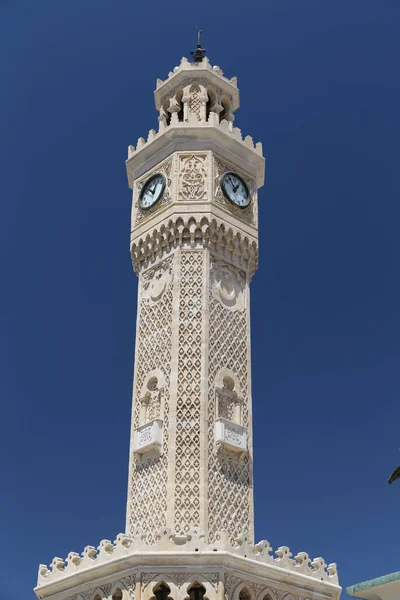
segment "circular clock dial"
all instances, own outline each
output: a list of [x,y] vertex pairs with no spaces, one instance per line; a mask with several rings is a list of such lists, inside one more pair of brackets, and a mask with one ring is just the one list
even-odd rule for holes
[[240,208],[246,208],[250,203],[250,196],[248,188],[245,182],[240,176],[233,172],[226,172],[221,179],[221,187],[224,194],[227,199],[236,206]]
[[164,175],[160,174],[155,174],[145,183],[140,193],[139,200],[139,206],[142,210],[146,210],[155,205],[161,198],[163,194],[165,187],[166,183]]

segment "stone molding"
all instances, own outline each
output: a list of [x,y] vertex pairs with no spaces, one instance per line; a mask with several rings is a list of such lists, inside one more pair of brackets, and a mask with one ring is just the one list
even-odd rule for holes
[[228,227],[221,221],[214,218],[210,219],[200,214],[195,216],[185,215],[161,224],[152,233],[134,240],[131,245],[132,264],[136,274],[150,266],[159,258],[161,258],[176,248],[197,249],[203,249],[207,248],[220,259],[227,261],[247,273],[250,280],[258,266],[258,248],[256,242],[251,240],[236,229]]
[[267,564],[279,569],[338,586],[337,568],[335,562],[327,565],[322,557],[318,557],[311,560],[306,552],[300,552],[292,559],[292,554],[287,546],[281,546],[275,552],[275,556],[271,555],[272,549],[268,541],[264,540],[256,544],[248,543],[247,536],[243,535],[236,539],[235,544],[231,545],[225,532],[220,532],[218,541],[209,545],[205,541],[205,532],[196,526],[187,534],[175,534],[168,528],[163,529],[156,537],[156,543],[152,545],[147,544],[140,529],[136,530],[135,537],[130,537],[124,534],[119,534],[114,542],[107,540],[102,540],[97,548],[87,545],[82,553],[70,552],[65,560],[56,556],[48,567],[44,564],[39,565],[37,588],[39,588],[68,576],[74,575],[91,567],[95,567],[134,555],[144,556],[150,551],[154,553],[181,553],[185,554],[196,553],[212,553],[225,552],[246,559]]
[[240,142],[245,146],[257,154],[262,157],[262,143],[258,142],[255,144],[252,137],[248,135],[243,138],[240,128],[234,126],[232,122],[224,119],[219,122],[218,117],[215,113],[210,113],[209,117],[207,121],[200,121],[195,115],[191,115],[187,122],[182,122],[172,117],[170,125],[164,125],[160,124],[158,132],[153,129],[150,130],[146,139],[140,137],[137,142],[136,147],[133,145],[128,145],[128,153],[127,162],[135,155],[148,146],[165,132],[175,127],[177,131],[187,129],[196,126],[204,127],[205,130],[211,127],[216,128],[225,133],[231,138]]

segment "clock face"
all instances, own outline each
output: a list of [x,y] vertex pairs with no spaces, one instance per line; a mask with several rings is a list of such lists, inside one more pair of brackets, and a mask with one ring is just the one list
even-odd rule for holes
[[221,188],[226,198],[237,207],[242,208],[246,208],[250,203],[250,196],[248,188],[245,182],[240,176],[233,172],[226,172],[221,178]]
[[156,174],[151,177],[147,181],[144,185],[140,193],[138,204],[142,210],[146,210],[155,205],[161,198],[163,194],[165,187],[166,183],[164,175],[160,174]]

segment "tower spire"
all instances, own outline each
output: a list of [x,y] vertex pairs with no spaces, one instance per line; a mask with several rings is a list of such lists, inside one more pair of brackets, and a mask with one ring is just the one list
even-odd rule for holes
[[193,62],[198,63],[202,61],[206,53],[206,50],[201,47],[201,41],[200,43],[201,34],[203,30],[196,26],[197,34],[197,43],[196,50],[190,52],[191,55],[193,59]]

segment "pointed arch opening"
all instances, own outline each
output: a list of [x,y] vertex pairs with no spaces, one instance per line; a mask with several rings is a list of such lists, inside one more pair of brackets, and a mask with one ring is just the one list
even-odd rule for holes
[[123,596],[122,592],[120,588],[117,588],[113,594],[112,596],[112,600],[123,600]]
[[204,586],[198,582],[194,582],[187,590],[188,594],[188,599],[191,600],[207,600],[205,597],[206,590]]
[[171,589],[170,588],[165,582],[161,581],[153,588],[154,599],[157,600],[172,600],[172,598],[170,598]]

